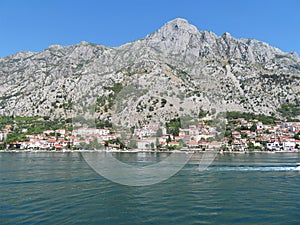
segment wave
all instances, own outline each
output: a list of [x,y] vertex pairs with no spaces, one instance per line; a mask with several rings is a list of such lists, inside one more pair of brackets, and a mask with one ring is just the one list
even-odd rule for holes
[[226,166],[216,167],[212,166],[212,167],[207,168],[208,170],[219,171],[284,171],[295,171],[300,172],[295,166]]

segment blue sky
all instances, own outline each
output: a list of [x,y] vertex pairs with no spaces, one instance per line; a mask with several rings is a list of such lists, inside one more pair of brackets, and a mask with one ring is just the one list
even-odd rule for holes
[[142,38],[155,31],[168,21],[178,17],[184,18],[201,30],[208,30],[220,35],[227,31],[234,37],[245,37],[264,41],[287,52],[296,51],[300,56],[300,1],[296,0],[207,0],[103,0],[0,0],[0,58],[21,51],[41,51],[53,44],[70,45],[85,41],[108,46],[118,46],[128,42]]

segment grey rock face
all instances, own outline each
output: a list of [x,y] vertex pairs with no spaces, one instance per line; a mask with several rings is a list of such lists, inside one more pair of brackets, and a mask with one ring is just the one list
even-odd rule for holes
[[[40,53],[22,52],[0,59],[0,114],[29,116],[34,115],[68,118],[72,116],[72,106],[74,102],[79,102],[88,97],[94,96],[99,100],[96,104],[97,115],[102,119],[109,118],[117,114],[124,124],[131,125],[139,121],[165,116],[170,117],[187,113],[195,113],[201,109],[210,110],[214,108],[219,111],[236,110],[277,115],[276,109],[285,102],[299,103],[300,60],[296,53],[285,53],[265,43],[250,39],[236,39],[228,33],[218,36],[211,32],[201,31],[183,19],[174,19],[155,32],[140,40],[115,48],[111,48],[85,42],[71,46],[52,45]],[[118,82],[129,95],[124,94],[124,99],[120,99],[114,87]],[[114,104],[120,105],[118,111],[114,111]],[[161,102],[166,100],[162,107]]]

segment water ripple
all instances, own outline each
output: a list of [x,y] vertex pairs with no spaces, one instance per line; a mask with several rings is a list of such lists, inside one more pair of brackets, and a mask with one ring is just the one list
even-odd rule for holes
[[205,171],[199,172],[197,164],[191,163],[173,177],[161,183],[152,186],[132,187],[115,184],[101,177],[88,167],[79,154],[25,154],[3,154],[0,158],[0,200],[0,224],[121,224],[235,224],[295,224],[299,223],[300,197],[299,187],[300,181],[300,174],[292,170],[295,161],[299,161],[299,154],[263,155],[218,156],[214,164]]

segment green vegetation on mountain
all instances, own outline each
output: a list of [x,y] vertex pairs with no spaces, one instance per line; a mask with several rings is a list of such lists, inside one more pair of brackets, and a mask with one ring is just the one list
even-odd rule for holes
[[[0,129],[4,129],[7,125],[9,126],[11,131],[15,134],[19,134],[21,140],[23,138],[22,134],[39,134],[46,130],[51,130],[62,129],[71,130],[72,128],[72,120],[68,119],[66,120],[62,119],[60,120],[56,119],[52,120],[48,120],[42,117],[25,117],[15,116],[17,117],[11,116],[1,116],[0,119]],[[16,136],[12,136],[11,139],[16,139]]]
[[167,133],[170,134],[175,135],[173,136],[178,136],[179,134],[179,128],[181,128],[181,122],[180,118],[175,118],[166,123]]
[[[48,121],[53,121],[72,117],[74,109],[83,117],[94,112],[96,118],[101,121],[96,121],[97,127],[109,126],[110,122],[123,126],[130,127],[151,122],[165,123],[171,119],[186,115],[202,118],[216,113],[234,110],[262,114],[258,116],[253,114],[241,114],[252,119],[258,119],[266,123],[274,123],[275,117],[293,119],[299,115],[299,105],[300,59],[296,54],[283,52],[265,43],[251,39],[237,39],[226,33],[220,36],[208,31],[199,30],[186,20],[178,18],[167,23],[155,32],[142,39],[117,47],[112,48],[85,42],[69,46],[62,46],[54,45],[40,52],[22,52],[0,59],[0,74],[5,74],[5,78],[0,86],[0,114],[27,116],[47,116]],[[43,130],[36,125],[31,132]],[[89,126],[95,125],[95,121],[89,120]]]
[[287,104],[282,104],[280,108],[278,110],[281,114],[283,117],[287,118],[291,118],[296,117],[300,115],[300,106],[299,104],[285,103]]
[[233,111],[231,112],[227,112],[226,115],[227,119],[230,120],[234,119],[243,118],[247,120],[248,121],[258,120],[262,122],[264,124],[275,124],[275,121],[280,119],[274,117],[261,114],[258,115],[253,113],[241,112],[237,111]]

